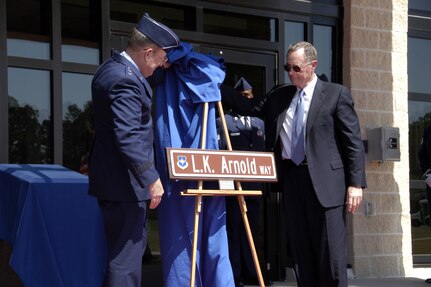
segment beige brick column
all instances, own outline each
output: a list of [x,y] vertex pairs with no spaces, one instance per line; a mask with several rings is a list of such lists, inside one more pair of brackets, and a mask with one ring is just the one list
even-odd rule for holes
[[[366,128],[385,127],[398,127],[400,131],[401,161],[372,162],[367,159],[366,168],[368,187],[364,192],[364,199],[361,209],[353,215],[348,216],[349,263],[352,264],[354,275],[359,278],[366,277],[382,277],[405,276],[412,273],[411,236],[409,193],[408,112],[407,46],[408,14],[407,0],[344,0],[344,27],[343,74],[344,84],[351,89],[360,120],[363,139],[367,139]],[[366,215],[365,207],[368,201],[373,210],[373,215]]]

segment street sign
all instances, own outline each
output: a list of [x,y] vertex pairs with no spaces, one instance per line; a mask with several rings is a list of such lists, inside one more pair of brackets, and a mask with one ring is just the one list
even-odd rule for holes
[[273,153],[263,152],[236,151],[218,150],[186,149],[176,148],[167,148],[167,158],[170,178],[176,179],[195,180],[212,180],[229,179],[241,181],[248,181],[271,182],[277,181],[275,166],[275,162]]

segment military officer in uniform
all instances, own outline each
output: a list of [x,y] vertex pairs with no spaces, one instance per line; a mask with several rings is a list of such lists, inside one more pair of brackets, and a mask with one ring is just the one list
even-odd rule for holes
[[152,90],[145,78],[151,75],[155,69],[166,62],[166,51],[179,45],[179,39],[172,30],[145,14],[129,35],[127,49],[122,52],[114,52],[113,56],[102,64],[95,74],[92,83],[93,116],[95,129],[95,134],[89,159],[89,194],[97,198],[103,215],[108,249],[107,256],[108,260],[104,286],[141,287],[141,262],[147,241],[146,220],[147,204],[151,208],[156,208],[160,202],[164,190],[154,163],[153,140],[151,109]]

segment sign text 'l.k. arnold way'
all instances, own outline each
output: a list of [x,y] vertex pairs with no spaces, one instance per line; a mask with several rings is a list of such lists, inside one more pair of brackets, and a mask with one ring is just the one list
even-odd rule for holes
[[182,149],[181,148],[167,148],[167,158],[170,178],[179,179],[202,180],[232,179],[242,181],[253,181],[270,182],[277,181],[274,156],[272,153],[264,152],[233,151],[219,150]]

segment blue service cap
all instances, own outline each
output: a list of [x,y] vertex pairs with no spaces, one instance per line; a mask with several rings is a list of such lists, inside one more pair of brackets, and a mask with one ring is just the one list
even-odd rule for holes
[[146,12],[137,24],[136,29],[142,33],[150,39],[150,40],[163,49],[170,49],[178,46],[180,42],[178,37],[171,29],[164,25],[151,18]]
[[242,76],[237,82],[234,87],[234,90],[241,91],[251,90],[252,88],[252,87]]

